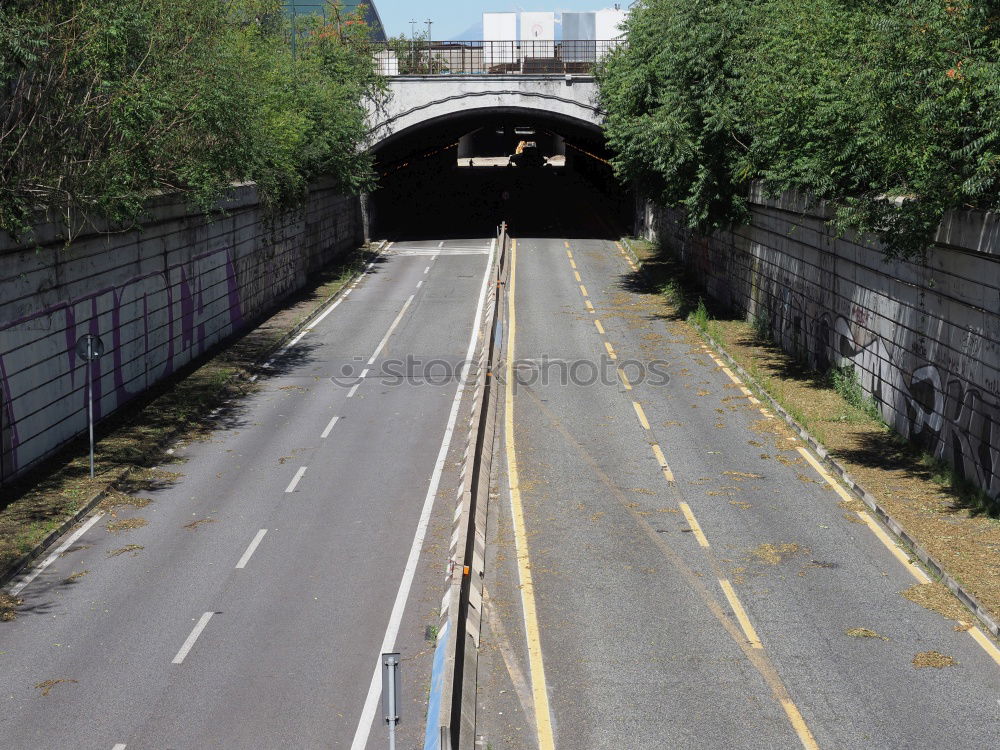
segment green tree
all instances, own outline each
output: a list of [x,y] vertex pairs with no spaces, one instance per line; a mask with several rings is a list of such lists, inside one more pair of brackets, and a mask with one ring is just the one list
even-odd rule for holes
[[601,73],[602,100],[608,111],[608,137],[618,154],[615,163],[621,177],[636,180],[664,203],[686,209],[692,227],[711,230],[741,219],[748,181],[760,179],[771,193],[794,188],[836,207],[835,226],[876,234],[890,255],[918,256],[929,244],[944,212],[952,208],[996,209],[1000,200],[1000,120],[996,93],[1000,79],[998,4],[992,0],[727,0],[647,0],[636,7],[628,28],[629,48],[614,55]]
[[276,212],[300,203],[309,182],[322,175],[333,177],[346,192],[362,189],[372,181],[370,163],[364,153],[366,99],[381,97],[383,86],[375,72],[365,32],[357,17],[341,17],[338,4],[331,2],[328,25],[313,21],[300,34],[300,54],[291,55],[290,34],[278,0],[11,0],[0,7],[0,228],[16,235],[25,232],[42,208],[62,215],[70,234],[102,218],[123,226],[137,223],[152,191],[184,193],[192,204],[210,210],[235,182],[257,182],[263,200]]

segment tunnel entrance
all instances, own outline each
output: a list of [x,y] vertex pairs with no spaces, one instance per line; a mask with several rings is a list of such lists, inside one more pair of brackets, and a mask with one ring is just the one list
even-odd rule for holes
[[473,114],[445,117],[399,133],[374,149],[379,186],[368,201],[372,237],[418,239],[491,236],[501,221],[506,221],[515,236],[619,239],[632,223],[632,196],[617,183],[609,163],[610,155],[600,129],[564,118],[538,116],[538,111],[480,110]]

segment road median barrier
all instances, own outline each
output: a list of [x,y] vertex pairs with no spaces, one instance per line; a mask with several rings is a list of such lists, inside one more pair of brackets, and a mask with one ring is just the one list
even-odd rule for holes
[[446,590],[442,600],[436,648],[433,663],[424,750],[470,750],[475,747],[476,707],[476,688],[485,567],[485,535],[496,432],[498,400],[495,375],[500,357],[503,338],[501,334],[509,238],[505,224],[498,232],[496,262],[491,293],[487,301],[482,325],[480,354],[468,376],[476,381],[468,423],[468,437],[461,471],[446,573]]

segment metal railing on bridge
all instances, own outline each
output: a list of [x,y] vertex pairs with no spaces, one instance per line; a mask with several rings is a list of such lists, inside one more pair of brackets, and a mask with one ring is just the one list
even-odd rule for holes
[[598,64],[615,49],[624,44],[624,39],[612,40],[556,40],[427,42],[420,40],[409,42],[394,40],[373,43],[379,73],[385,76],[416,75],[591,75]]

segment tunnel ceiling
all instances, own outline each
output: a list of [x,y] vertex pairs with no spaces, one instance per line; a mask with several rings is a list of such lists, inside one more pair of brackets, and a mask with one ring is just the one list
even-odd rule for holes
[[457,142],[462,136],[482,128],[516,127],[527,126],[557,134],[572,143],[602,155],[607,155],[606,141],[601,130],[586,122],[556,114],[542,115],[536,110],[497,107],[487,110],[479,109],[434,119],[395,134],[375,146],[373,150],[378,165],[389,165],[430,154]]

